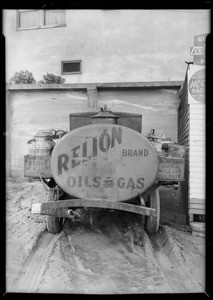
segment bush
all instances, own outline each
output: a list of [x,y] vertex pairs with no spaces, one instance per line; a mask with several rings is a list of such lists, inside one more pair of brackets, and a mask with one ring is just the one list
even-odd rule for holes
[[65,81],[65,79],[60,76],[59,76],[52,74],[48,73],[45,75],[43,75],[43,80],[38,81],[38,83],[45,84],[63,84]]
[[26,70],[25,71],[15,72],[13,77],[9,80],[9,84],[32,84],[36,83],[36,81],[32,73]]

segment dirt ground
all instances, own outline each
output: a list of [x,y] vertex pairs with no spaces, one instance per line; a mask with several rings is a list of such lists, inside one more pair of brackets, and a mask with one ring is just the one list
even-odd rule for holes
[[205,238],[192,236],[191,233],[179,231],[167,226],[161,226],[157,234],[147,235],[143,228],[140,218],[135,214],[125,212],[100,209],[82,209],[78,211],[81,216],[77,221],[66,220],[62,232],[54,235],[47,232],[45,222],[45,216],[31,215],[31,204],[47,200],[48,193],[39,181],[30,182],[22,180],[17,181],[10,179],[7,183],[6,218],[6,292],[64,293],[79,294],[117,294],[172,293],[190,293],[205,292]]

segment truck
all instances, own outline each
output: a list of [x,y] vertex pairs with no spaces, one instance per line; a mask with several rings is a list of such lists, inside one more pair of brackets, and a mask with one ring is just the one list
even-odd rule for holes
[[142,114],[115,112],[108,110],[106,105],[99,111],[69,114],[70,130],[54,129],[43,129],[38,131],[32,140],[28,141],[29,147],[29,154],[25,155],[24,176],[31,178],[39,178],[48,193],[48,202],[33,203],[31,207],[31,214],[46,215],[46,226],[48,231],[55,234],[61,232],[66,218],[75,218],[78,214],[75,209],[88,208],[99,208],[126,211],[141,215],[144,220],[146,233],[158,233],[160,222],[160,205],[159,186],[175,184],[184,180],[184,172],[186,147],[172,142],[171,138],[156,132],[153,128],[146,136],[142,134]]

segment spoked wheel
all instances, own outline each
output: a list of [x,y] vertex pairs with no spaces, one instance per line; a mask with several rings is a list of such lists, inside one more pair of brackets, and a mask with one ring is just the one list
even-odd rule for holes
[[[47,215],[46,218],[46,225],[48,232],[53,233],[53,234],[60,233],[62,231],[64,220],[64,218],[55,217],[50,215]],[[48,192],[49,194],[48,201],[56,201],[57,199],[57,189],[55,188],[53,188],[49,191]]]
[[146,220],[146,232],[149,233],[157,233],[159,228],[160,218],[160,199],[159,190],[158,188],[154,190],[148,197],[147,205],[148,207],[156,209],[156,216],[148,216]]

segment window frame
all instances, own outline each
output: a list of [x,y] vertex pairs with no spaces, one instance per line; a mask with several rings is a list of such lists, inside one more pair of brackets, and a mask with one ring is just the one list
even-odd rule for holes
[[[64,61],[66,60],[61,61],[61,75],[69,75],[78,74],[82,74],[82,60],[78,59],[79,60],[74,60]],[[73,72],[63,72],[63,64],[66,63],[73,63],[75,62],[79,62],[80,64],[80,71],[76,72],[77,71]]]
[[[16,29],[17,31],[28,30],[42,29],[53,28],[62,27],[66,27],[66,9],[65,12],[65,24],[48,25],[44,25],[45,21],[45,17],[44,10],[32,9],[20,9],[16,11]],[[24,12],[22,11],[38,11],[38,25],[33,27],[20,27],[20,12]]]

